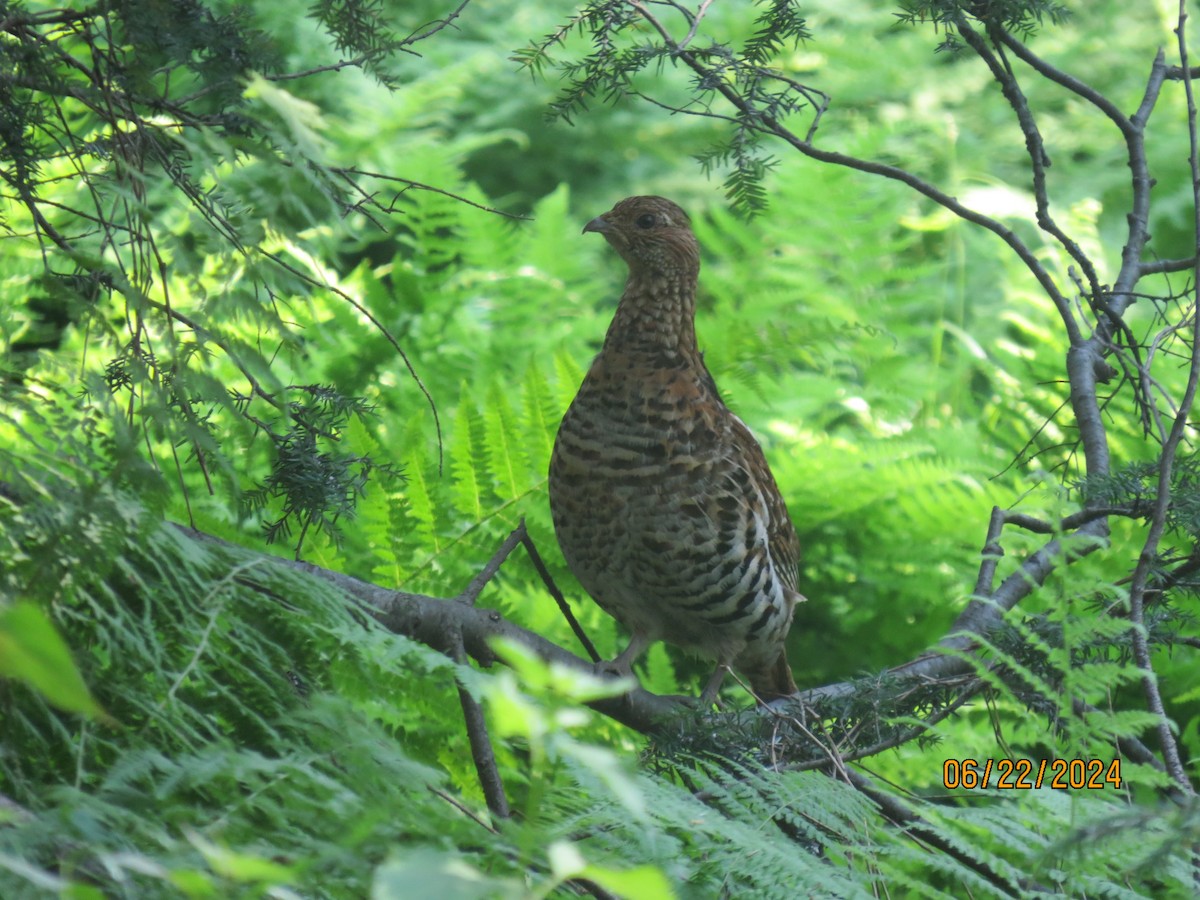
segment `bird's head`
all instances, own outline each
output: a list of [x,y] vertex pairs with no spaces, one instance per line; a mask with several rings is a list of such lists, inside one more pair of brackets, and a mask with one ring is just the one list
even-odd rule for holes
[[632,279],[695,277],[699,268],[699,248],[686,213],[675,203],[660,196],[633,196],[620,201],[609,211],[593,219],[584,226],[583,231],[600,233],[628,264]]

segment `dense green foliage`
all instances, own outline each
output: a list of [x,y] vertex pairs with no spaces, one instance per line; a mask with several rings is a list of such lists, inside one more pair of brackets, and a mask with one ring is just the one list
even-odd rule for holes
[[[1111,547],[1056,573],[989,638],[984,695],[924,730],[917,721],[946,700],[876,674],[940,640],[971,595],[993,506],[1061,520],[1089,497],[1117,505],[1154,498],[1155,452],[1133,391],[1114,381],[1106,419],[1116,475],[1088,480],[1064,406],[1063,339],[1053,306],[1000,243],[896,183],[803,159],[732,124],[628,102],[649,86],[682,103],[694,85],[672,60],[619,33],[603,54],[592,53],[602,2],[585,6],[582,28],[558,31],[576,9],[504,2],[454,11],[442,4],[315,3],[304,20],[285,2],[162,4],[132,0],[78,11],[0,1],[0,224],[0,890],[2,896],[562,897],[596,884],[620,896],[1016,896],[1042,889],[1089,896],[1188,896],[1200,810],[1166,802],[1170,779],[1117,749],[1129,737],[1156,744],[1121,608],[1146,528],[1138,518],[1114,520]],[[651,741],[579,705],[606,687],[534,661],[486,671],[384,630],[326,583],[271,562],[284,553],[384,586],[449,598],[462,589],[522,518],[602,655],[618,647],[617,626],[582,596],[555,549],[544,483],[554,431],[611,316],[622,266],[581,224],[630,193],[665,193],[691,210],[704,255],[697,333],[716,381],[764,445],[804,544],[803,593],[789,650],[802,687],[863,678],[860,694],[826,713],[818,740],[848,748],[922,734],[866,763],[900,798],[930,798],[910,834],[865,793],[816,771],[773,771],[761,714],[681,725]],[[831,2],[713,4],[704,28],[723,39],[725,83],[755,90],[754,67],[770,63],[828,94],[821,139],[858,156],[897,163],[1008,224],[1064,282],[1072,261],[1036,232],[1022,138],[986,69],[966,52],[936,53],[958,4]],[[1172,41],[1173,11],[1111,1],[1063,17],[1058,3],[991,4],[1039,52],[1131,109],[1157,46]],[[1059,218],[1101,262],[1118,259],[1128,202],[1120,136],[1057,86],[1032,80],[1028,98],[1042,114]],[[1146,617],[1167,711],[1188,761],[1200,754],[1193,584],[1178,571]],[[1149,155],[1158,179],[1151,228],[1163,259],[1195,253],[1182,88],[1166,89]],[[1064,791],[943,788],[943,761],[991,757],[1121,759],[1121,784]],[[528,562],[517,552],[480,601],[566,648],[578,646]],[[489,821],[462,718],[458,685],[483,701],[514,818]],[[1198,467],[1185,446],[1161,571],[1194,552]],[[638,675],[649,691],[691,694],[705,665],[655,645]],[[1186,273],[1158,279],[1164,295],[1129,318],[1145,342],[1190,303]],[[1002,578],[1041,542],[1006,531]],[[1167,366],[1154,390],[1177,394],[1187,371]],[[238,545],[199,541],[175,522]],[[631,97],[605,84],[615,66]],[[778,99],[780,117],[812,112]],[[1176,335],[1162,355],[1190,352]]]

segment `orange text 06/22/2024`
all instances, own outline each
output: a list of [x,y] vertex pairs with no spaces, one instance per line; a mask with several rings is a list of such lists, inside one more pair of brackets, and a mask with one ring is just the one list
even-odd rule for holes
[[1121,787],[1120,758],[1107,761],[1096,759],[1086,760],[1078,758],[1033,761],[1029,759],[989,758],[980,760],[967,758],[946,760],[943,765],[943,787],[947,789],[1039,789],[1045,786],[1052,789],[1095,790]]

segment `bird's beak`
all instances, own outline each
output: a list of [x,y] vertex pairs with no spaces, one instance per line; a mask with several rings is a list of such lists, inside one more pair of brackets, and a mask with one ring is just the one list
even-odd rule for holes
[[611,231],[612,227],[602,216],[598,216],[587,223],[582,229],[582,233],[596,232],[597,233],[605,234]]

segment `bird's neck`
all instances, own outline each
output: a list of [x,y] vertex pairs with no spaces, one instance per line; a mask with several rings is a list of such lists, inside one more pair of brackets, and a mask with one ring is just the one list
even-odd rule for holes
[[648,353],[673,359],[698,356],[694,320],[697,277],[695,273],[677,273],[666,276],[659,274],[648,275],[632,273],[627,282],[616,312],[605,339],[604,352]]

